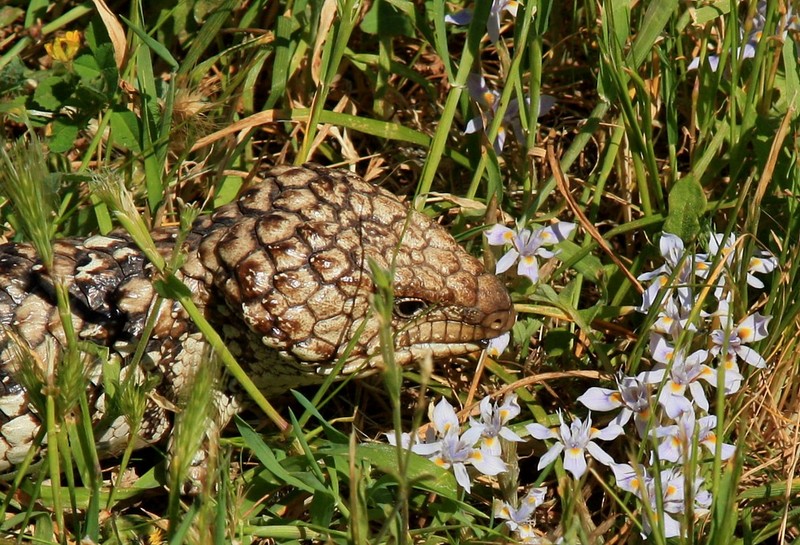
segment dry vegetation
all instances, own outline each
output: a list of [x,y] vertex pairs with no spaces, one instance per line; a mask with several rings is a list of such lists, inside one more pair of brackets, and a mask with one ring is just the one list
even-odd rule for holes
[[[184,498],[165,492],[164,462],[158,448],[135,456],[112,501],[108,497],[109,480],[120,460],[104,461],[103,483],[65,482],[58,500],[46,470],[1,485],[6,496],[0,532],[22,541],[108,543],[214,542],[459,543],[522,541],[533,543],[797,543],[800,538],[797,465],[800,460],[800,349],[798,345],[800,205],[797,134],[800,78],[797,29],[789,0],[696,2],[674,0],[557,2],[529,0],[511,15],[508,1],[461,6],[440,1],[373,0],[125,2],[13,2],[0,6],[0,104],[6,144],[37,134],[48,151],[45,162],[57,185],[54,225],[56,236],[81,236],[114,228],[108,208],[97,203],[85,182],[89,174],[113,171],[131,188],[142,216],[151,225],[179,221],[179,199],[209,210],[232,199],[247,177],[265,165],[311,161],[347,168],[402,195],[429,195],[424,210],[439,219],[468,249],[492,267],[508,248],[491,247],[482,233],[495,222],[522,229],[573,223],[577,226],[552,260],[540,257],[537,283],[512,271],[505,275],[521,318],[503,355],[440,363],[432,372],[407,368],[400,404],[394,408],[379,376],[351,384],[313,409],[305,397],[273,400],[283,415],[300,414],[293,439],[301,455],[255,411],[234,426],[222,441],[218,473],[202,495]],[[665,501],[646,503],[620,488],[620,477],[596,460],[578,479],[559,461],[540,472],[536,465],[552,443],[527,438],[530,423],[558,426],[557,412],[585,419],[588,409],[576,400],[591,387],[613,388],[617,371],[633,376],[656,364],[648,338],[660,311],[636,312],[649,281],[636,278],[664,264],[659,247],[663,232],[674,233],[727,277],[735,322],[757,313],[772,316],[767,335],[750,345],[766,359],[765,370],[743,364],[741,389],[729,396],[705,383],[718,444],[736,444],[732,459],[700,448],[679,469],[702,476],[714,503],[677,514]],[[405,432],[426,421],[423,405],[447,398],[465,421],[486,395],[499,403],[515,391],[522,411],[509,425],[527,441],[503,453],[511,472],[488,478],[471,470],[472,490],[467,495],[450,471],[382,445],[400,409]],[[524,535],[492,516],[498,501],[515,502],[533,484],[548,488],[532,534]],[[695,301],[681,317],[702,329],[674,340],[681,348],[711,347],[707,334],[720,325],[699,315],[717,309],[716,294],[693,276]],[[640,440],[629,423],[624,436],[600,444],[618,462],[654,463],[647,459],[659,440]],[[739,233],[738,258],[726,263],[709,250],[709,233]],[[775,255],[775,271],[756,275],[766,284],[761,290],[745,283],[749,257]],[[675,538],[662,526],[640,538],[648,511],[657,521],[674,514],[683,524]],[[20,240],[19,219],[8,201],[0,209],[9,240]],[[445,15],[475,9],[469,26],[445,23]],[[500,34],[494,42],[486,32],[491,10],[499,10]],[[591,413],[593,421],[605,428],[614,413]],[[469,94],[480,74],[490,94]],[[468,121],[478,116],[485,128],[465,134]],[[537,118],[538,103],[556,104]],[[697,491],[678,499],[694,503]]]

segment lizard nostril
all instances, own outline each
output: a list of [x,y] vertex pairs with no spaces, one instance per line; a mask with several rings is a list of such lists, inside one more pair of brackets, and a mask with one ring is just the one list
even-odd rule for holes
[[476,307],[483,312],[483,317],[480,321],[481,326],[487,330],[502,333],[511,329],[515,321],[516,315],[512,302],[507,291],[496,276],[485,273],[478,278],[478,302]]
[[515,318],[515,312],[513,310],[505,310],[497,311],[486,316],[483,321],[483,324],[487,329],[495,331],[502,332],[509,330],[513,325]]

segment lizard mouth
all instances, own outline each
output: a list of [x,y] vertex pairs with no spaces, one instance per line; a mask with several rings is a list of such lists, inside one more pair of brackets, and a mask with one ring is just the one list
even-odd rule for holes
[[[461,356],[482,351],[488,346],[490,339],[480,339],[474,341],[458,343],[426,342],[418,343],[413,345],[396,348],[393,353],[396,365],[404,366],[421,361],[429,357],[433,360],[438,360]],[[385,363],[379,350],[367,358],[358,357],[346,362],[338,372],[342,375],[355,375],[364,376],[376,373],[384,368]],[[326,376],[332,373],[337,365],[326,365],[317,367],[318,374]]]
[[[508,307],[485,313],[473,323],[449,319],[425,320],[415,323],[397,333],[394,338],[395,345],[393,350],[394,360],[397,365],[406,366],[425,359],[440,360],[461,356],[482,351],[488,346],[491,340],[509,331],[516,320],[516,314],[507,295]],[[362,375],[371,374],[383,368],[385,364],[377,338],[373,338],[367,351],[368,355],[353,356],[339,371],[342,375]],[[330,375],[337,366],[326,365],[318,367],[317,372],[323,375]]]

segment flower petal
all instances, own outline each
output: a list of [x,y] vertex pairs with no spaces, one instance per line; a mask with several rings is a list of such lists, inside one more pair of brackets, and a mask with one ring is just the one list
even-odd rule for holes
[[482,449],[475,449],[470,456],[470,461],[477,470],[484,475],[493,476],[507,471],[507,466],[499,456]]
[[496,264],[495,274],[500,274],[508,270],[514,263],[519,258],[519,254],[516,250],[512,248],[505,254],[500,258]]
[[431,422],[439,434],[443,436],[449,433],[458,433],[460,426],[458,418],[453,408],[444,397],[433,407],[430,416]]
[[766,361],[759,353],[752,349],[748,347],[741,346],[735,350],[736,354],[743,360],[750,365],[759,368],[764,368],[767,366]]
[[520,258],[517,270],[518,275],[527,277],[535,284],[539,279],[539,268],[537,258],[533,255],[527,255]]
[[468,494],[471,490],[471,484],[469,476],[466,467],[463,463],[457,463],[453,465],[453,471],[457,482]]
[[524,439],[522,438],[516,433],[507,427],[502,427],[499,432],[499,436],[508,441],[515,442],[524,442]]
[[486,349],[488,356],[495,358],[499,357],[506,349],[510,341],[510,332],[507,332],[502,335],[490,340],[488,345]]
[[472,118],[468,121],[466,126],[464,130],[464,134],[472,134],[477,132],[483,129],[483,121],[480,115]]
[[495,224],[485,231],[484,234],[489,245],[498,246],[502,246],[513,242],[515,234],[514,230],[501,224]]
[[575,223],[561,221],[546,227],[542,229],[539,236],[542,238],[542,244],[553,244],[567,239],[576,226]]
[[559,439],[559,437],[553,430],[542,425],[537,423],[533,423],[525,426],[525,428],[531,436],[537,439],[543,440],[550,439]]
[[597,387],[591,387],[576,400],[591,410],[605,412],[621,407],[623,404],[622,399],[618,391],[610,389]]
[[586,449],[593,458],[604,465],[611,467],[615,463],[614,459],[599,446],[595,443],[590,441],[586,446]]
[[494,9],[492,14],[491,12],[486,22],[487,34],[489,35],[490,41],[495,45],[499,39],[500,31],[500,21],[499,12],[494,12]]
[[550,465],[554,461],[564,449],[564,445],[560,443],[556,443],[542,456],[537,467],[540,470]]
[[446,23],[454,24],[460,26],[466,26],[472,21],[473,15],[471,10],[462,10],[455,13],[446,15],[445,20]]
[[566,449],[564,456],[564,469],[572,474],[575,479],[580,479],[587,469],[587,465],[584,454],[583,449]]
[[541,117],[545,115],[551,111],[554,107],[557,102],[556,98],[550,95],[540,95],[539,102],[539,109],[538,116]]
[[620,426],[613,424],[609,424],[606,428],[600,429],[593,428],[590,435],[592,439],[597,438],[605,441],[612,440],[621,435],[624,434],[624,429]]
[[699,382],[694,382],[689,385],[689,389],[692,394],[693,399],[696,405],[702,409],[708,412],[709,404],[704,391]]

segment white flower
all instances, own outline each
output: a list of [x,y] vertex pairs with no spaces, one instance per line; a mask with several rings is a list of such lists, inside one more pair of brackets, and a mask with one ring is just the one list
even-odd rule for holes
[[453,430],[457,431],[460,430],[460,423],[454,409],[444,397],[437,404],[429,406],[429,419],[433,427],[440,437],[443,437]]
[[[664,538],[681,536],[680,523],[668,514],[679,514],[685,512],[684,487],[684,480],[679,470],[673,469],[660,471],[662,504],[664,513],[663,522]],[[646,500],[649,500],[652,511],[657,512],[656,488],[654,479],[649,479],[646,484]],[[645,517],[643,537],[652,531],[649,517]]]
[[[693,411],[681,413],[675,425],[658,427],[654,432],[656,437],[663,439],[658,448],[657,452],[660,459],[676,463],[682,463],[686,460],[691,458],[691,449],[695,443],[703,446],[714,456],[717,443],[715,427],[718,420],[713,415],[702,417],[697,421]],[[721,448],[721,460],[728,460],[735,452],[735,445],[722,443]]]
[[692,395],[694,402],[701,408],[707,411],[709,407],[707,398],[698,380],[704,380],[714,387],[715,383],[715,371],[704,363],[708,358],[709,351],[705,350],[699,350],[687,356],[684,350],[675,351],[666,341],[663,337],[657,337],[651,351],[654,359],[661,364],[652,370],[641,373],[637,376],[641,381],[651,384],[664,384],[658,395],[658,402],[663,406],[665,411],[670,418],[676,418],[683,412],[692,411],[691,404],[686,395],[687,389]]
[[445,435],[440,443],[442,449],[430,459],[445,470],[452,467],[457,483],[469,493],[471,490],[471,485],[466,465],[470,464],[484,475],[494,476],[508,469],[500,457],[483,448],[473,447],[480,437],[480,431],[469,429],[460,436],[456,430],[452,430]]
[[480,421],[470,418],[470,428],[479,430],[482,438],[481,443],[490,453],[501,456],[501,449],[500,438],[515,442],[523,442],[522,438],[505,425],[520,414],[520,407],[518,403],[516,394],[509,394],[500,406],[492,403],[490,397],[484,397],[480,404]]
[[471,428],[459,435],[460,426],[457,416],[453,408],[443,397],[430,411],[431,424],[441,438],[437,445],[439,449],[430,456],[431,460],[441,467],[452,468],[457,481],[468,493],[471,489],[471,485],[466,467],[468,463],[481,473],[490,476],[506,471],[506,466],[500,457],[484,447],[476,448],[475,445],[481,437],[481,429]]
[[563,450],[564,454],[564,469],[572,473],[577,480],[585,473],[587,467],[585,456],[585,451],[602,464],[611,466],[614,462],[613,458],[592,441],[596,439],[611,440],[625,432],[619,425],[611,424],[602,430],[591,427],[591,415],[587,416],[585,424],[578,418],[574,418],[570,426],[564,424],[563,415],[559,412],[558,416],[561,423],[559,428],[551,429],[536,423],[527,425],[526,428],[532,437],[542,440],[553,439],[557,441],[542,457],[538,465],[538,469],[542,469],[554,461]]
[[487,355],[492,358],[497,358],[505,351],[509,344],[511,336],[510,331],[503,334],[490,340],[486,349]]
[[[742,247],[736,234],[732,233],[726,238],[723,233],[712,233],[708,240],[709,252],[708,256],[703,256],[708,263],[712,262],[719,253],[729,267],[733,265],[742,259]],[[778,261],[770,252],[763,250],[757,250],[749,260],[746,272],[746,281],[749,286],[758,289],[764,289],[764,283],[752,273],[769,273],[776,269]],[[699,275],[705,277],[710,269],[698,271]],[[720,299],[720,287],[716,293]],[[720,278],[720,283],[724,283],[724,279]]]
[[496,274],[503,273],[519,260],[517,271],[519,275],[528,277],[534,284],[539,280],[539,267],[537,257],[551,258],[557,255],[543,247],[555,244],[566,239],[575,227],[575,223],[559,222],[550,226],[533,230],[523,229],[517,233],[513,230],[500,224],[495,225],[485,232],[489,244],[501,246],[509,243],[513,246],[499,259],[496,265]]
[[[467,88],[470,95],[477,103],[481,113],[475,117],[469,120],[464,131],[465,134],[472,134],[484,129],[485,124],[490,125],[499,106],[501,93],[489,88],[484,78],[478,74],[470,74],[467,81]],[[512,129],[519,142],[525,141],[520,118],[518,99],[510,99],[493,145],[496,154],[500,155],[504,148],[508,128]],[[547,95],[540,95],[538,117],[544,115],[552,109],[556,102],[554,97]],[[526,104],[531,103],[526,97]]]
[[648,480],[652,479],[647,472],[645,467],[641,464],[634,468],[629,464],[621,464],[615,463],[610,466],[614,474],[617,485],[621,490],[633,493],[641,498],[642,482],[646,488]]
[[543,536],[538,534],[534,529],[532,524],[524,525],[519,528],[516,533],[518,542],[524,545],[557,545],[563,542],[561,537],[555,542],[554,542]]
[[762,315],[757,312],[746,317],[737,324],[734,324],[728,302],[724,300],[719,303],[718,311],[714,314],[720,316],[721,327],[711,332],[711,340],[713,344],[709,352],[714,355],[723,354],[723,362],[728,367],[735,367],[735,360],[737,356],[747,363],[757,368],[766,368],[766,362],[760,354],[751,348],[744,345],[764,339],[768,334],[768,327],[771,317]]
[[[490,9],[490,13],[487,22],[487,32],[492,43],[497,43],[500,35],[500,20],[503,10],[509,13],[515,18],[517,14],[518,4],[517,0],[493,0]],[[472,20],[472,12],[469,10],[462,10],[453,14],[445,16],[445,22],[462,26],[468,25]]]
[[[409,450],[419,455],[428,457],[439,451],[441,447],[440,442],[436,440],[432,428],[428,428],[428,432],[424,437],[414,436],[406,432],[401,433],[401,445],[404,449]],[[389,444],[397,446],[395,430],[384,434]]]
[[[682,239],[676,235],[664,231],[659,242],[660,252],[665,261],[663,265],[652,271],[644,273],[638,276],[638,280],[643,281],[654,280],[642,295],[642,303],[636,310],[642,312],[647,312],[656,300],[660,291],[664,289],[669,290],[664,294],[663,299],[668,299],[672,296],[673,286],[676,286],[680,306],[690,308],[694,300],[691,287],[694,282],[695,267],[703,267],[696,258],[689,258]],[[672,286],[668,286],[672,277]]]
[[746,278],[748,285],[757,289],[763,289],[764,285],[762,281],[754,276],[753,273],[769,273],[773,271],[777,268],[778,264],[777,258],[769,252],[763,250],[758,252],[753,256],[749,260]]
[[[645,510],[642,537],[646,538],[653,530],[651,518],[648,514],[655,516],[659,514],[655,480],[642,465],[634,468],[628,464],[614,464],[612,467],[618,487],[635,495],[641,500],[649,504],[650,510]],[[685,494],[686,480],[680,470],[672,468],[661,471],[659,475],[663,519],[659,522],[665,538],[677,537],[681,535],[681,525],[672,515],[685,514]],[[711,494],[700,489],[703,482],[702,477],[696,476],[692,484],[695,513],[711,505]]]
[[637,378],[620,375],[617,379],[617,390],[595,387],[590,388],[576,400],[594,411],[608,411],[622,407],[621,411],[612,422],[623,427],[633,415],[636,428],[640,436],[644,438],[651,412],[651,401],[650,388]]
[[[506,466],[502,459],[485,447],[475,447],[476,443],[481,439],[482,429],[471,427],[461,435],[460,430],[460,423],[453,407],[444,399],[429,408],[429,416],[431,424],[424,438],[414,437],[407,433],[401,434],[401,445],[415,453],[427,457],[441,467],[453,470],[456,480],[468,493],[472,489],[466,465],[471,465],[482,474],[490,476],[506,471]],[[396,433],[385,434],[390,444],[396,445]]]
[[688,320],[691,310],[691,306],[680,305],[675,297],[668,297],[662,301],[662,305],[656,321],[651,328],[653,332],[665,335],[669,335],[673,341],[678,339],[684,330],[695,331],[698,329],[692,324],[688,324]]
[[532,517],[535,509],[544,503],[547,490],[546,488],[533,488],[519,501],[519,507],[515,508],[506,502],[499,502],[494,517],[503,519],[511,531],[517,531],[522,527],[533,523]]

